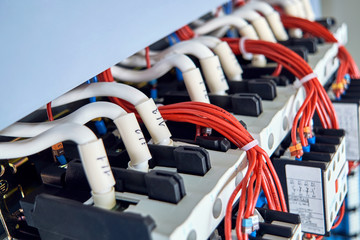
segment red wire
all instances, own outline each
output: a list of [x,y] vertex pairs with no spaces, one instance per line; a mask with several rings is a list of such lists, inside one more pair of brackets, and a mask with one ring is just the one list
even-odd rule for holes
[[[332,104],[325,91],[317,79],[313,79],[304,84],[304,86],[306,93],[306,98],[295,117],[292,128],[292,142],[294,146],[297,144],[296,134],[296,130],[299,124],[300,131],[299,134],[302,146],[307,146],[307,141],[304,135],[304,127],[310,127],[310,123],[315,111],[317,111],[324,127],[338,128],[338,121]],[[289,49],[278,44],[256,40],[246,40],[245,45],[246,51],[257,54],[263,54],[267,57],[277,62],[294,74],[297,78],[301,79],[312,72],[312,70],[308,64],[300,57]],[[224,41],[227,41],[235,54],[240,54],[239,43],[239,39],[223,38]],[[299,158],[301,153],[297,153]]]
[[[306,19],[283,15],[282,17],[282,21],[285,27],[290,28],[299,28],[308,33],[314,36],[321,37],[327,42],[333,43],[337,43],[338,41],[330,31],[319,23],[310,21]],[[338,99],[344,92],[344,87],[340,87],[344,77],[346,73],[349,73],[352,78],[360,78],[360,72],[354,60],[350,54],[344,46],[339,45],[337,58],[338,57],[340,61],[340,66],[339,66],[336,78],[336,83],[338,84],[333,91]]]
[[339,215],[336,221],[333,225],[331,229],[334,229],[338,227],[341,223],[345,214],[345,203],[343,203],[339,213]]
[[53,118],[53,117],[51,105],[51,102],[47,103],[46,107],[48,120],[51,121],[55,120]]
[[277,65],[274,71],[271,75],[276,77],[280,75],[281,72],[283,67],[282,66],[281,64],[277,64]]
[[146,64],[148,69],[151,68],[150,52],[149,54],[150,50],[149,47],[147,47],[145,48],[145,52]]

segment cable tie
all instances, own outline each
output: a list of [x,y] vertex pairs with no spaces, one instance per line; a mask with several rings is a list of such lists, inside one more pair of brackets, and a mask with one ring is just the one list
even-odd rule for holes
[[309,81],[315,78],[317,78],[317,74],[313,72],[305,76],[301,79],[297,79],[293,82],[293,86],[298,89],[299,88],[304,84]]
[[241,150],[246,151],[250,150],[251,149],[259,144],[258,140],[254,139],[254,140],[250,142],[241,148]]
[[251,59],[253,56],[253,54],[246,51],[245,48],[245,41],[249,39],[248,37],[241,37],[239,43],[239,48],[241,53],[243,54],[244,58],[249,59]]
[[336,44],[338,47],[339,48],[343,46],[344,45],[340,42],[342,41],[338,41],[340,40],[336,38],[337,41]]

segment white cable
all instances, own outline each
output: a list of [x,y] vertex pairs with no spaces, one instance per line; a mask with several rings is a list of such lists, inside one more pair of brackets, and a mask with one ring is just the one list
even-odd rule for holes
[[306,14],[304,6],[302,0],[292,0],[297,8],[298,16],[298,17],[302,18],[306,18],[307,17]]
[[315,78],[317,78],[317,74],[315,73],[311,73],[305,76],[301,79],[299,79],[301,80],[297,79],[293,82],[293,86],[296,88],[300,88],[302,85],[311,80]]
[[242,79],[242,75],[243,71],[236,57],[229,46],[227,42],[222,41],[219,39],[215,37],[209,36],[202,36],[192,39],[195,41],[199,41],[206,45],[207,46],[212,49],[219,58],[223,69],[225,74],[229,80],[237,81],[241,81]]
[[214,53],[205,45],[199,42],[197,42],[190,40],[186,40],[188,41],[184,41],[174,44],[175,45],[169,47],[164,50],[157,52],[158,53],[153,56],[153,58],[158,60],[170,55],[171,54],[183,54],[192,55],[199,59],[202,59],[214,56]]
[[258,0],[252,0],[254,1],[249,1],[244,7],[250,8],[255,10],[259,12],[264,15],[270,26],[277,40],[281,41],[285,41],[288,40],[288,36],[286,31],[281,21],[280,14],[271,7],[271,5],[265,2]]
[[293,0],[262,0],[272,5],[279,5],[284,9],[286,14],[293,16],[299,16],[297,3]]
[[19,137],[33,137],[39,135],[39,134],[63,123],[75,123],[83,125],[95,118],[102,117],[108,118],[113,120],[127,113],[119,106],[115,104],[107,102],[95,102],[86,105],[80,108],[74,112],[64,117],[57,120],[45,122],[28,123],[20,122],[15,123],[8,127],[0,131],[0,136]]
[[[291,16],[300,17],[303,13],[300,8],[301,6],[297,0],[262,0],[265,1],[272,5],[280,5],[284,10],[286,14]],[[289,35],[292,37],[296,38],[300,38],[302,37],[302,33],[301,29],[297,28],[291,28],[293,29],[289,29]]]
[[[135,82],[139,82],[150,81],[159,77],[163,75],[167,72],[174,67],[179,68],[183,75],[185,85],[189,94],[191,100],[194,101],[209,103],[209,100],[206,88],[202,77],[200,71],[192,61],[189,57],[181,54],[174,54],[165,58],[161,60],[150,68],[145,70],[131,70],[127,69],[117,66],[112,67],[111,70],[115,78],[120,79],[126,81]],[[206,61],[209,61],[207,66],[212,66],[216,65],[216,59],[212,58],[212,59],[207,58]],[[209,82],[209,86],[213,87],[211,82]]]
[[250,150],[251,149],[259,144],[258,140],[254,139],[254,140],[250,142],[241,148],[241,150],[246,151]]
[[[112,119],[116,125],[119,131],[130,158],[130,165],[135,166],[151,159],[151,155],[142,132],[134,114],[127,114],[122,108],[115,104],[107,102],[94,102],[84,106],[67,116],[63,118],[49,122],[33,123],[28,123],[18,122],[5,129],[0,131],[0,135],[4,136],[21,137],[34,137],[50,129],[63,123],[76,123],[82,125],[98,117],[104,117]],[[143,164],[144,168],[138,170],[144,171],[148,171],[148,165]]]
[[245,6],[249,7],[255,10],[260,12],[261,13],[265,16],[272,14],[275,11],[271,5],[267,3],[260,0],[252,0],[254,1],[249,1]]
[[[133,67],[146,67],[147,65],[147,63],[145,57],[137,54],[135,54],[121,61],[120,63],[122,66]],[[155,59],[151,59],[151,63],[154,64],[157,62]]]
[[31,155],[43,150],[59,142],[70,140],[78,144],[78,148],[80,153],[80,157],[88,180],[91,187],[96,206],[103,208],[110,209],[116,205],[114,188],[115,182],[107,157],[104,146],[101,139],[98,139],[92,131],[86,127],[78,124],[70,123],[65,123],[50,129],[47,131],[33,138],[25,140],[13,142],[6,142],[0,143],[0,159],[16,158]]
[[97,140],[96,135],[90,130],[86,127],[78,124],[72,123],[66,123],[61,125],[44,132],[35,138],[31,138],[31,139],[13,142],[0,142],[0,159],[13,158],[23,157],[34,154],[43,150],[59,142],[70,140],[78,144],[85,144]]
[[155,144],[168,145],[172,145],[171,134],[164,121],[153,100],[148,98],[146,95],[137,89],[128,85],[114,82],[97,82],[99,83],[85,84],[70,91],[52,101],[52,106],[54,107],[85,99],[92,97],[109,96],[124,99],[135,106]]
[[199,35],[204,35],[217,29],[223,26],[231,26],[235,27],[242,36],[246,36],[252,39],[258,40],[258,37],[254,28],[243,19],[235,16],[228,15],[222,17],[214,18],[208,21],[203,25],[195,29],[194,28],[194,33],[198,34]]
[[97,82],[99,83],[85,84],[80,86],[68,92],[63,95],[52,101],[52,107],[55,107],[67,104],[73,102],[93,97],[107,96],[111,96],[120,98],[125,100],[133,104],[133,105],[137,105],[148,100],[148,97],[143,93],[137,89],[128,85],[114,82]]
[[306,16],[307,19],[311,21],[314,21],[315,19],[315,14],[313,10],[312,5],[311,6],[310,0],[301,0],[303,4]]
[[219,38],[224,37],[226,34],[231,28],[230,26],[225,26],[221,27],[207,34],[210,36],[216,37]]
[[160,63],[161,59],[162,59],[173,54],[183,54],[192,55],[199,59],[202,71],[207,84],[211,93],[221,95],[226,95],[225,91],[229,89],[229,87],[225,78],[220,62],[219,58],[205,45],[198,41],[190,40],[177,43],[170,47],[160,52],[153,57],[157,60],[160,60],[156,65]]
[[237,9],[233,14],[242,18],[243,18],[251,23],[255,29],[260,39],[263,40],[272,42],[276,42],[275,36],[274,35],[269,25],[265,19],[264,17],[263,17],[258,13],[245,5],[242,7]]
[[194,41],[198,41],[210,48],[212,49],[216,47],[219,44],[223,42],[219,38],[211,36],[198,36],[198,37],[191,39]]
[[141,70],[133,70],[120,67],[116,66],[111,67],[111,71],[114,77],[115,78],[123,81],[136,82],[144,82],[153,80],[162,76],[170,70],[176,66],[182,72],[186,72],[192,70],[196,68],[196,66],[189,57],[181,54],[174,54],[163,59],[158,62],[149,69]]
[[[226,16],[220,17],[212,19],[207,22],[202,26],[198,28],[194,29],[194,33],[198,34],[199,35],[204,35],[210,32],[223,26],[227,26],[227,25],[235,27],[238,31],[240,35],[244,37],[245,36],[251,39],[257,40],[259,39],[257,34],[255,30],[252,25],[248,24],[245,20],[239,17],[228,15]],[[256,66],[265,66],[266,64],[266,58],[262,55],[254,55],[254,60],[253,58],[252,64]],[[250,55],[246,56],[245,54],[244,58],[248,60],[252,60],[248,58],[246,58]]]

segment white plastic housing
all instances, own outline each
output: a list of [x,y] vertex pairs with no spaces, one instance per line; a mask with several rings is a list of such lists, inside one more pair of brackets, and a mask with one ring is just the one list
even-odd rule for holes
[[[130,158],[130,165],[135,166],[141,163],[146,162],[152,158],[150,153],[145,139],[134,113],[129,113],[114,120],[114,122],[118,129],[128,153]],[[148,171],[148,165],[143,163],[142,168],[138,170],[144,171]]]
[[136,109],[140,115],[142,120],[144,123],[147,129],[152,137],[152,139],[155,144],[166,145],[172,145],[172,142],[170,138],[171,134],[166,124],[153,100],[154,99],[149,99],[144,102],[135,106]]
[[227,42],[220,42],[216,47],[212,49],[219,58],[223,69],[228,79],[233,80],[241,80],[241,75],[243,71],[235,56],[232,51]]
[[284,27],[281,21],[279,13],[275,11],[273,11],[273,12],[267,15],[266,18],[277,40],[281,41],[285,41],[288,40],[288,36]]
[[229,89],[229,87],[225,78],[218,56],[207,57],[209,58],[200,59],[199,61],[206,80],[206,82],[209,88],[211,93],[218,94],[225,94],[225,91]]
[[200,70],[197,68],[184,72],[183,71],[183,76],[184,82],[191,100],[192,101],[208,103],[210,103],[209,100],[208,94],[203,80],[201,76]]
[[260,39],[267,41],[274,42],[276,42],[276,40],[269,26],[269,25],[265,19],[266,18],[260,17],[251,22],[251,23],[254,27]]
[[115,194],[109,194],[115,184],[115,181],[109,163],[103,143],[102,139],[98,139],[98,140],[84,144],[78,145],[79,154],[89,183],[93,193],[101,199],[100,195],[105,198],[101,201],[95,203],[96,206],[104,208],[111,208],[115,206],[115,204],[112,206],[107,205],[102,205],[102,202],[110,202],[115,199]]

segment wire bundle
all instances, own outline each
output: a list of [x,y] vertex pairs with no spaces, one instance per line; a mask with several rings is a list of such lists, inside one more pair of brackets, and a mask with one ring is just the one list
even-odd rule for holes
[[[247,239],[247,234],[244,234],[241,229],[243,219],[247,219],[254,214],[255,205],[261,189],[263,189],[269,205],[270,209],[281,211],[287,211],[286,203],[280,182],[270,159],[265,151],[257,145],[247,150],[247,156],[249,163],[247,172],[243,179],[233,192],[227,206],[225,220],[225,227],[226,239],[231,239],[231,225],[232,207],[237,196],[241,190],[241,193],[236,224],[236,232],[239,239]],[[204,127],[211,128],[226,137],[238,147],[245,150],[244,146],[254,141],[252,137],[236,118],[226,111],[216,106],[209,104],[197,102],[184,102],[160,107],[161,115],[167,120],[179,122],[186,122],[195,124]]]
[[185,26],[181,28],[175,32],[177,36],[178,36],[181,41],[192,39],[195,35],[191,28],[187,25],[185,25]]
[[[335,111],[331,102],[326,92],[316,77],[302,83],[306,92],[306,97],[304,102],[298,111],[294,119],[291,132],[292,142],[292,151],[296,157],[301,159],[303,152],[300,145],[297,143],[296,130],[299,129],[299,136],[302,147],[307,147],[308,143],[307,138],[312,138],[311,127],[311,119],[313,118],[315,111],[317,112],[322,124],[323,128],[338,128],[338,123]],[[241,50],[243,51],[256,54],[262,54],[281,65],[292,73],[299,79],[303,79],[313,73],[311,68],[299,55],[287,48],[279,44],[258,40],[249,40],[243,40],[244,49]],[[240,50],[240,39],[230,38],[224,38],[223,40],[228,42],[235,54],[243,54]]]
[[347,73],[349,74],[351,78],[360,78],[360,72],[354,60],[350,54],[344,46],[340,44],[333,34],[326,28],[319,23],[296,17],[284,15],[281,18],[283,23],[286,28],[300,28],[305,32],[309,33],[314,36],[323,38],[326,42],[331,43],[339,43],[338,53],[337,57],[338,57],[340,61],[340,65],[337,74],[335,83],[332,87],[338,100],[346,88],[347,82],[344,78]]

